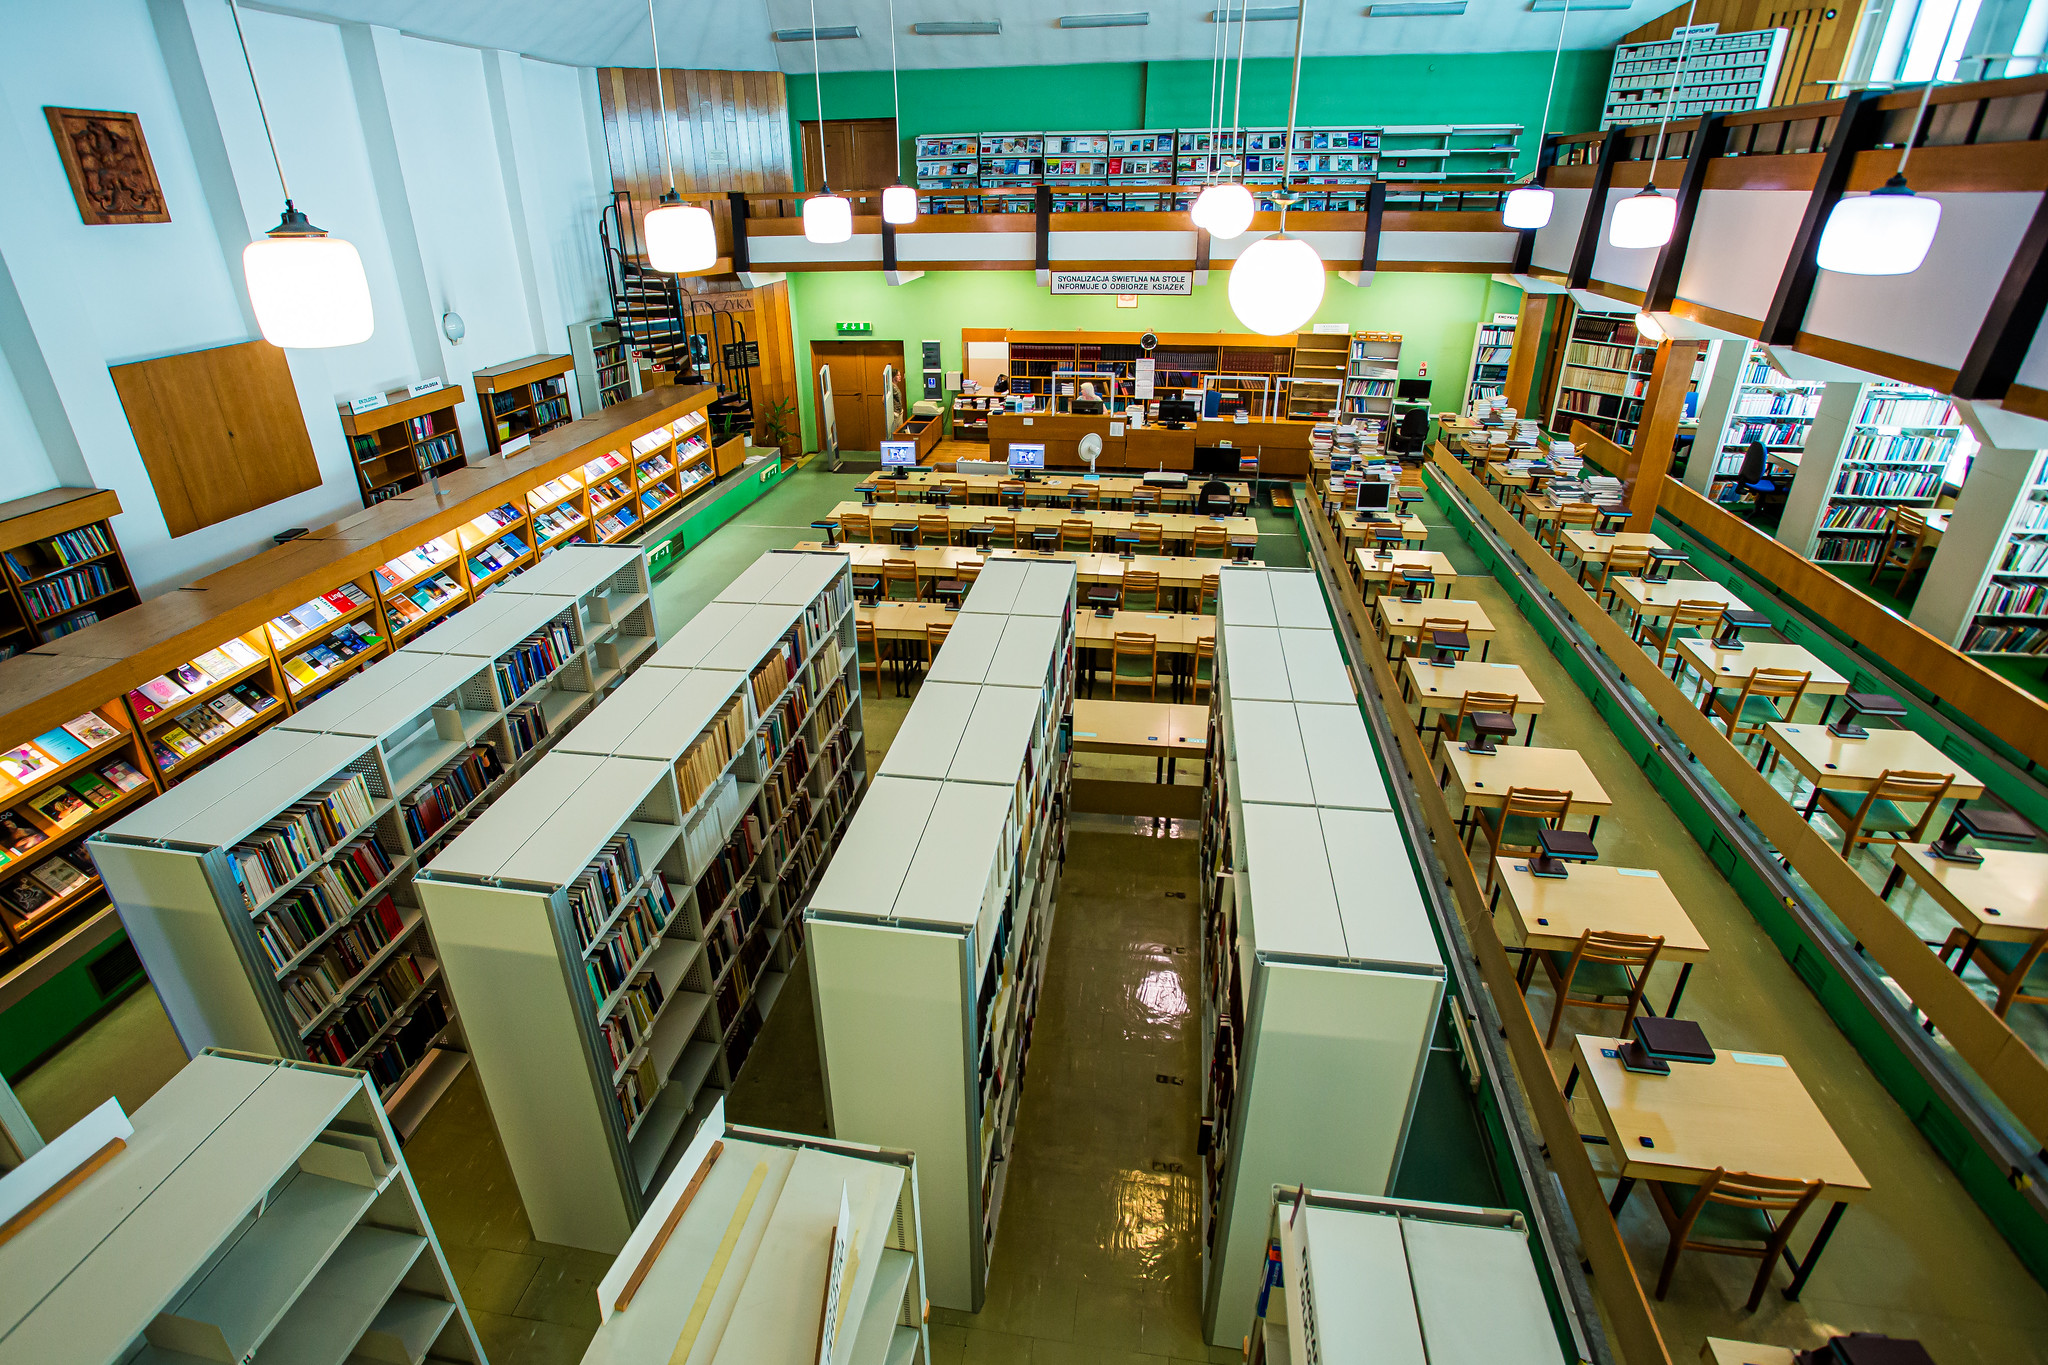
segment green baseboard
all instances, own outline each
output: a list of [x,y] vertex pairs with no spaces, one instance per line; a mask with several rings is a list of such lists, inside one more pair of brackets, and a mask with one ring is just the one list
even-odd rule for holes
[[0,1074],[12,1082],[31,1070],[147,979],[124,932],[118,929],[109,938],[0,1015]]
[[772,458],[742,472],[740,477],[722,491],[713,494],[667,527],[657,539],[647,542],[651,577],[659,578],[673,568],[676,562],[784,479],[790,471],[784,458]]

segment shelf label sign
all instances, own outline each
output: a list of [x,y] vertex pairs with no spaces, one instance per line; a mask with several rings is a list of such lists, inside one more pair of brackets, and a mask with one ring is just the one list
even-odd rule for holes
[[1050,278],[1050,292],[1055,295],[1192,295],[1193,272],[1074,272],[1052,271]]
[[358,415],[383,408],[387,405],[387,399],[382,392],[351,400],[349,406],[352,414]]
[[531,434],[523,434],[506,442],[501,446],[500,454],[507,457],[524,450],[531,444]]
[[444,386],[444,380],[437,378],[430,378],[411,384],[408,388],[408,397],[416,397],[439,390]]
[[1682,43],[1692,38],[1711,36],[1718,33],[1718,22],[1676,27],[1668,41],[1678,41]]

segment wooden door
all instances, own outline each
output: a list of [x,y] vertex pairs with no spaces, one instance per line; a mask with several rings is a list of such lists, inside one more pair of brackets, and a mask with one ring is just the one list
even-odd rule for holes
[[856,120],[829,120],[824,123],[827,160],[823,171],[819,164],[819,124],[815,121],[802,123],[804,184],[807,191],[822,188],[826,182],[825,171],[829,171],[831,186],[841,191],[878,190],[901,181],[896,126],[894,119],[860,119]]
[[820,341],[812,343],[814,402],[819,402],[815,369],[822,365],[830,367],[841,451],[854,452],[879,452],[879,442],[886,437],[884,370],[893,365],[900,376],[903,363],[903,344],[899,341]]

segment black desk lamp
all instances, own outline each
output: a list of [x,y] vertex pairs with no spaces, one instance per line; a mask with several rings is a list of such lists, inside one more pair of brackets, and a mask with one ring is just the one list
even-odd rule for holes
[[1690,562],[1687,553],[1680,549],[1650,547],[1650,565],[1645,577],[1649,582],[1668,582],[1677,565]]
[[871,484],[862,486],[861,491],[864,505],[873,505],[876,500],[874,487]]
[[1430,631],[1430,642],[1433,652],[1432,663],[1441,666],[1451,666],[1469,652],[1469,637],[1465,631],[1439,630]]
[[1943,833],[1927,850],[1929,855],[1940,860],[1976,866],[1983,862],[1983,854],[1976,849],[1963,846],[1961,841],[1966,837],[1982,842],[2025,844],[2033,842],[2038,833],[2028,821],[2012,812],[1988,808],[1972,810],[1960,802],[1955,808]]
[[1464,746],[1467,752],[1477,755],[1491,755],[1497,753],[1496,740],[1500,738],[1512,738],[1517,728],[1516,718],[1511,713],[1479,712],[1470,715],[1474,730],[1474,739]]
[[1868,737],[1868,732],[1855,722],[1859,714],[1896,720],[1904,718],[1906,712],[1902,703],[1888,694],[1850,691],[1843,695],[1844,713],[1840,719],[1830,722],[1828,729],[1831,734],[1843,739],[1860,739]]
[[1098,617],[1108,617],[1112,616],[1120,598],[1120,590],[1116,585],[1105,583],[1099,583],[1089,586],[1088,599]]
[[1538,851],[1528,862],[1528,869],[1532,876],[1551,879],[1565,879],[1568,875],[1567,864],[1571,862],[1591,863],[1598,860],[1598,852],[1593,837],[1585,832],[1545,828],[1538,831]]
[[1404,601],[1417,602],[1432,594],[1435,580],[1432,572],[1425,569],[1401,569]]
[[1743,629],[1753,627],[1768,627],[1771,623],[1770,618],[1760,612],[1744,609],[1730,608],[1723,611],[1721,629],[1712,642],[1716,648],[1733,651],[1745,648],[1740,633]]
[[812,529],[822,532],[825,549],[837,548],[839,528],[836,522],[828,520],[821,520],[810,523]]

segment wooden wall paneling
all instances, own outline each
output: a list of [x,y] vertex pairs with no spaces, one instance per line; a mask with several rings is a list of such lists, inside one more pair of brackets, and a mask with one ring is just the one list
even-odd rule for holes
[[175,538],[321,485],[321,477],[284,351],[261,340],[169,356],[110,369],[170,533]]
[[800,378],[786,281],[754,289],[755,305],[750,333],[761,349],[761,366],[755,375],[755,439],[758,444],[766,441],[763,419],[769,406],[781,398],[790,402],[789,435],[782,449],[793,454],[801,452],[800,399]]
[[[1839,75],[1865,4],[1782,6],[1767,0],[1699,0],[1693,15],[1694,24],[1717,23],[1723,33],[1783,27],[1789,30],[1786,48],[1770,104],[1779,105],[1831,99],[1835,90],[1824,83]],[[1621,38],[1623,44],[1665,39],[1687,21],[1687,6],[1681,4]]]
[[1554,295],[1527,293],[1522,300],[1503,394],[1508,404],[1524,415],[1531,415],[1540,401],[1541,390],[1537,386],[1539,356],[1543,348],[1550,299]]
[[[850,119],[825,121],[829,166],[839,186],[845,189],[878,189],[897,182],[899,173],[896,126],[893,119]],[[815,120],[802,123],[804,183],[807,188],[818,188],[824,180],[818,169],[818,124]]]

